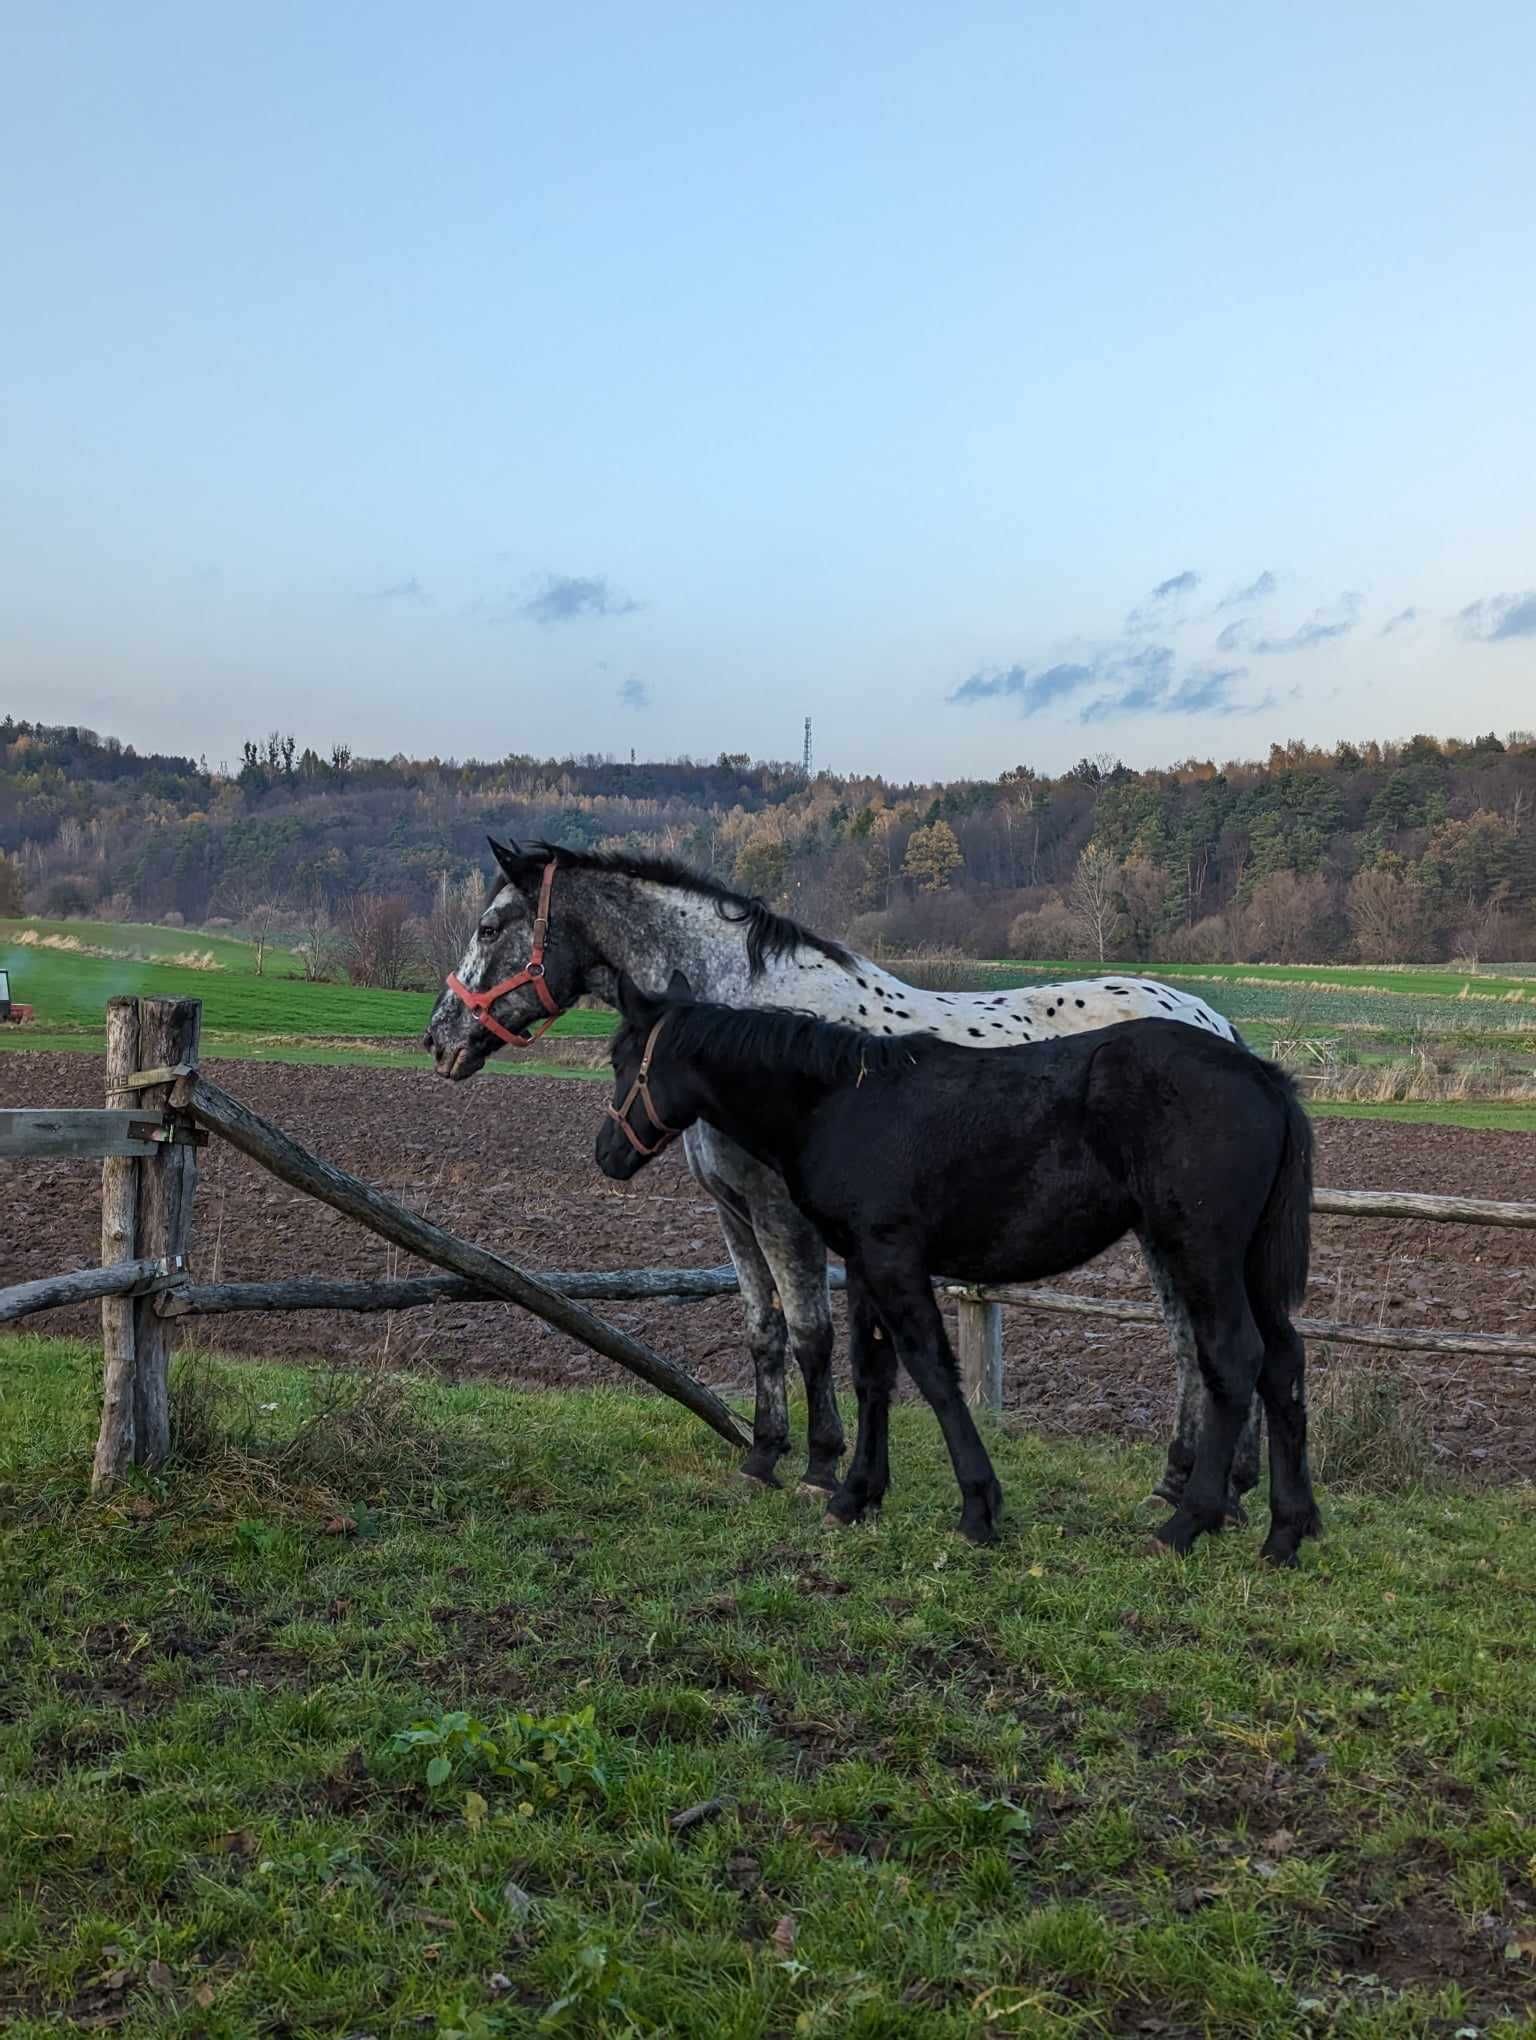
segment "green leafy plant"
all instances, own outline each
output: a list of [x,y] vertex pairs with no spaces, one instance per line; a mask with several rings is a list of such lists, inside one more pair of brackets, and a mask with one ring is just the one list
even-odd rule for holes
[[631,1976],[630,1968],[604,1944],[587,1942],[578,1950],[575,1964],[566,1979],[560,1996],[552,2002],[538,2022],[542,2030],[559,2029],[580,2014],[592,2017],[602,2013],[614,2014],[630,2023],[621,1992]]
[[428,1790],[437,1791],[452,1779],[489,1778],[510,1784],[519,1792],[519,1813],[529,1814],[553,1802],[580,1796],[606,1798],[609,1781],[592,1707],[578,1713],[539,1717],[522,1711],[493,1729],[465,1711],[443,1712],[399,1730],[390,1743],[391,1752],[420,1764],[420,1777]]

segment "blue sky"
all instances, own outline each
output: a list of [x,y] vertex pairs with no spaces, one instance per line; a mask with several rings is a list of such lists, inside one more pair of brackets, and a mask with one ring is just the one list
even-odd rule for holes
[[1135,762],[1262,753],[1272,739],[1536,725],[1536,11],[1522,4],[1070,6],[419,7],[145,5],[10,9],[0,35],[0,189],[5,190],[6,300],[0,340],[0,701],[219,760],[271,725],[371,752],[796,753],[806,712],[826,766],[948,777],[1113,748]]

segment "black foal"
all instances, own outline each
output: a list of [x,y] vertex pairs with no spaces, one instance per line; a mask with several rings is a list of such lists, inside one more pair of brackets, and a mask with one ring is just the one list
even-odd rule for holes
[[1150,1019],[985,1054],[913,1036],[888,1040],[788,1012],[695,1004],[680,972],[659,1000],[620,979],[622,1022],[611,1051],[618,1084],[595,1153],[606,1174],[625,1180],[699,1118],[782,1172],[794,1200],[847,1265],[851,1357],[859,1407],[859,1439],[829,1514],[845,1523],[880,1505],[888,1484],[887,1411],[898,1360],[939,1416],[962,1495],[961,1529],[976,1542],[993,1538],[1002,1493],[966,1403],[930,1281],[934,1272],[977,1283],[1038,1279],[1077,1267],[1133,1231],[1157,1254],[1191,1319],[1208,1405],[1194,1467],[1180,1504],[1158,1536],[1178,1553],[1222,1526],[1234,1449],[1256,1386],[1270,1419],[1271,1525],[1263,1555],[1293,1564],[1301,1540],[1321,1529],[1307,1466],[1303,1347],[1288,1314],[1304,1293],[1308,1267],[1312,1144],[1309,1124],[1286,1074],[1245,1050],[1184,1025]]

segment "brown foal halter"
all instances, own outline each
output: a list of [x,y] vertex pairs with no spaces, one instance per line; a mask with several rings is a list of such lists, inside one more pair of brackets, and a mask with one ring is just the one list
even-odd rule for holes
[[[610,1103],[605,1114],[617,1124],[636,1152],[645,1159],[653,1158],[680,1136],[680,1130],[671,1128],[660,1120],[651,1100],[649,1089],[650,1070],[658,1038],[670,1015],[664,1013],[650,1031],[636,1075],[621,1104],[617,1108]],[[630,1123],[629,1115],[638,1098],[654,1131],[659,1136],[650,1147],[645,1145]]]

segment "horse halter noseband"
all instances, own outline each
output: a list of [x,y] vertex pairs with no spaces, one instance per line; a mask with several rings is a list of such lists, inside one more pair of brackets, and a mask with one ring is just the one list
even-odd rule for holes
[[[658,1038],[670,1014],[663,1014],[650,1030],[636,1076],[621,1104],[616,1107],[611,1104],[606,1108],[606,1116],[617,1124],[638,1155],[645,1159],[653,1158],[680,1136],[680,1130],[671,1128],[661,1121],[651,1100],[649,1089],[650,1069]],[[651,1125],[658,1137],[650,1147],[645,1145],[630,1123],[629,1115],[637,1099],[641,1102]]]
[[[554,1025],[562,1011],[548,988],[543,958],[548,932],[551,896],[558,863],[552,858],[544,869],[533,928],[533,940],[528,964],[522,971],[483,991],[470,991],[456,974],[450,973],[445,980],[448,989],[456,995],[485,1029],[509,1046],[529,1047]],[[505,995],[532,983],[549,1017],[533,1032],[516,1033],[506,1028],[493,1017],[490,1008]]]

